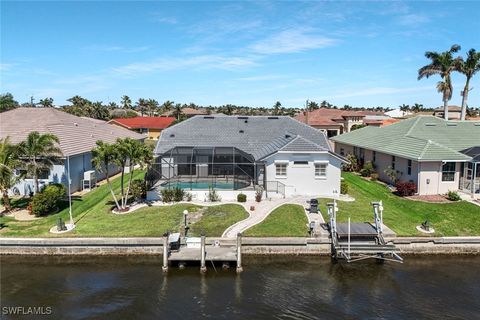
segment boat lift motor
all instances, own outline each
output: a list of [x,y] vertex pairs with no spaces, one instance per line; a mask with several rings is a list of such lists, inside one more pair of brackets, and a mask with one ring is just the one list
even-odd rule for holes
[[311,199],[308,201],[307,202],[310,206],[308,210],[311,213],[319,213],[318,210],[318,200],[316,199]]

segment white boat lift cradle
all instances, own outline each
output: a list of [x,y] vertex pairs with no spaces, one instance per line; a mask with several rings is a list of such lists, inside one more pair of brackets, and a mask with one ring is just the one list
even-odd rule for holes
[[329,227],[331,238],[331,253],[333,259],[344,259],[348,262],[353,262],[372,258],[374,259],[398,262],[403,262],[403,260],[396,252],[396,246],[392,243],[387,243],[383,236],[382,223],[383,225],[383,206],[382,201],[378,202],[372,202],[374,220],[374,224],[366,222],[360,223],[357,222],[351,223],[349,218],[347,223],[337,223],[336,218],[338,210],[336,201],[327,204],[327,209],[329,217]]

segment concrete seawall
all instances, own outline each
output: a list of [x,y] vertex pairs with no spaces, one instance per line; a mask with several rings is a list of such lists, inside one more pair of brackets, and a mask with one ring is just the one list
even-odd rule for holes
[[[6,255],[162,255],[162,238],[155,238],[150,238],[0,238],[0,255]],[[249,255],[330,255],[330,240],[325,238],[243,238],[242,245],[242,253]],[[397,237],[388,240],[396,244],[400,254],[480,254],[480,237],[448,237],[426,238],[405,238]],[[219,241],[221,245],[233,245],[236,239],[214,238],[207,238],[206,245],[211,244],[215,241]]]

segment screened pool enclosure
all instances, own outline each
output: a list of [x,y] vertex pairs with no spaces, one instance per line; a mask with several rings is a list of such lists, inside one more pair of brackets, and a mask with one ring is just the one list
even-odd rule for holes
[[150,167],[146,178],[150,188],[155,187],[173,188],[178,187],[189,190],[206,190],[213,188],[227,190],[253,189],[257,186],[263,187],[264,183],[264,173],[265,167],[263,162],[256,162],[252,156],[234,147],[176,147],[168,151],[157,157],[155,161]]

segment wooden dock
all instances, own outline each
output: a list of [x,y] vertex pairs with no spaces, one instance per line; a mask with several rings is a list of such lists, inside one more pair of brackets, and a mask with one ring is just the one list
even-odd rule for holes
[[[205,261],[224,262],[233,262],[237,261],[237,251],[236,247],[227,247],[205,246]],[[167,261],[177,262],[201,261],[201,252],[200,248],[188,248],[183,246],[177,251],[171,251]]]

